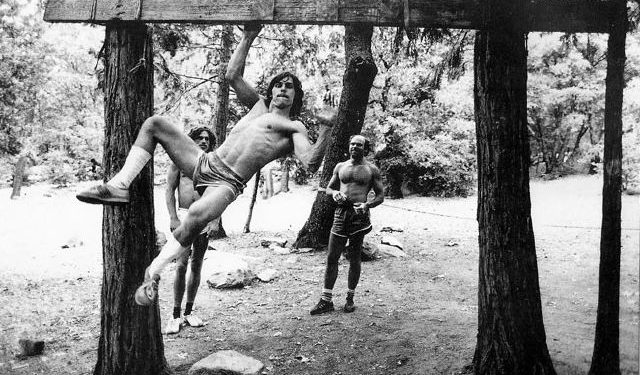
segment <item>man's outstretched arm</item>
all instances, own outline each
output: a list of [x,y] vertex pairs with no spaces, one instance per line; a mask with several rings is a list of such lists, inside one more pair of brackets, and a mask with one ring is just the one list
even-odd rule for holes
[[261,29],[262,25],[245,25],[243,35],[243,37],[236,48],[230,59],[225,76],[231,86],[234,90],[241,103],[250,108],[254,106],[260,99],[258,92],[244,79],[243,74],[247,56],[252,43],[258,35]]

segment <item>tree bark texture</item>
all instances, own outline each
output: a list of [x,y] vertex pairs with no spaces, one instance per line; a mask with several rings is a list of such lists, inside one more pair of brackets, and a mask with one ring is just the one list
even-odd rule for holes
[[620,287],[621,229],[621,205],[622,173],[621,169],[622,153],[622,113],[624,80],[625,48],[627,24],[626,2],[617,0],[617,10],[612,20],[608,43],[606,87],[605,93],[604,140],[602,222],[601,229],[598,302],[594,348],[589,375],[613,375],[620,374],[619,352],[619,309]]
[[[338,163],[348,159],[348,150],[349,138],[355,134],[359,134],[362,128],[370,91],[377,71],[371,52],[371,38],[374,27],[365,25],[345,26],[345,41],[346,69],[343,79],[343,87],[336,120],[331,133],[331,137],[326,154],[319,184],[324,188],[328,183],[335,167]],[[327,244],[335,206],[332,199],[323,192],[319,191],[314,202],[309,218],[298,234],[294,247],[300,248],[304,247],[321,248]]]
[[528,168],[530,163],[530,150],[528,142],[526,94],[526,50],[521,18],[522,2],[489,1],[487,15],[491,21],[489,31],[480,31],[476,33],[474,62],[475,76],[474,96],[478,157],[478,194],[479,252],[478,331],[476,348],[473,360],[475,375],[530,375],[555,374],[548,351],[541,307],[535,244],[531,215]]
[[26,174],[26,172],[30,158],[26,155],[21,155],[18,160],[15,167],[13,176],[12,187],[12,191],[10,199],[15,199],[19,197],[21,193],[21,188],[23,184]]
[[219,50],[218,81],[218,85],[217,98],[215,108],[215,127],[214,131],[218,145],[222,144],[226,138],[228,120],[229,102],[229,82],[224,78],[226,73],[228,63],[231,56],[233,44],[233,25],[227,24],[222,27],[221,36],[221,46]]
[[[155,237],[153,195],[153,161],[150,161],[130,186],[130,203],[122,206],[105,206],[103,210],[103,278],[101,304],[101,329],[98,351],[98,359],[94,371],[94,375],[153,375],[169,373],[164,354],[158,304],[143,308],[135,304],[134,297],[135,289],[143,282],[145,269],[155,254]],[[113,176],[123,165],[128,152],[143,122],[153,111],[153,73],[151,36],[146,25],[109,23],[106,28],[104,93],[105,97],[105,133],[103,165],[107,179]]]

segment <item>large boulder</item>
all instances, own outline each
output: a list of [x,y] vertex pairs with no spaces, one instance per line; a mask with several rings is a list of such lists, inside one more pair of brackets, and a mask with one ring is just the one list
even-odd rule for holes
[[264,366],[263,363],[255,359],[232,350],[223,350],[212,354],[205,358],[195,363],[188,371],[188,375],[259,375]]
[[[380,258],[380,256],[377,244],[366,240],[363,243],[362,248],[361,261],[372,261]],[[351,250],[351,246],[348,245],[343,254],[346,259],[350,259]]]
[[208,275],[207,280],[208,287],[221,289],[228,288],[240,288],[251,284],[256,277],[250,264],[255,262],[251,259],[220,251],[215,252],[208,252],[206,260],[204,263],[202,274]]

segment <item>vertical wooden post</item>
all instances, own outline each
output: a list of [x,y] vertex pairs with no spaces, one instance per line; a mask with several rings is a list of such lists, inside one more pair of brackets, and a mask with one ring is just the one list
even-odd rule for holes
[[541,305],[536,253],[531,214],[529,179],[530,152],[527,125],[527,54],[525,40],[524,1],[505,2],[498,0],[490,0],[485,4],[489,29],[477,32],[475,43],[474,68],[475,77],[474,96],[477,141],[479,254],[478,327],[477,342],[473,362],[475,375],[550,375],[555,373],[547,347]]
[[599,285],[595,340],[591,366],[589,371],[589,375],[620,375],[619,346],[619,313],[620,281],[621,239],[622,136],[622,111],[624,82],[625,48],[627,25],[626,1],[618,0],[615,13],[612,17],[608,42],[606,88],[605,94],[603,180],[601,237],[600,246]]
[[[158,306],[140,307],[134,303],[134,291],[143,280],[144,271],[155,253],[155,237],[153,195],[153,162],[151,161],[133,182],[130,189],[131,203],[121,206],[105,206],[103,212],[103,275],[101,317],[101,331],[95,375],[119,374],[124,375],[153,375],[169,373],[165,360]],[[139,23],[111,23],[106,26],[104,91],[105,97],[105,133],[103,166],[107,180],[121,168],[143,122],[153,111],[153,72],[151,35],[146,25]]]

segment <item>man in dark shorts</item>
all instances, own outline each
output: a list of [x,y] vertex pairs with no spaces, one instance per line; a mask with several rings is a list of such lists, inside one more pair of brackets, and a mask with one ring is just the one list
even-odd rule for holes
[[[343,308],[346,313],[355,311],[354,299],[355,289],[359,281],[361,268],[361,251],[364,235],[372,230],[369,215],[369,209],[381,204],[384,199],[382,179],[378,168],[364,159],[369,150],[369,141],[361,135],[356,135],[351,138],[349,147],[350,159],[336,165],[331,179],[325,191],[332,196],[337,205],[329,238],[327,262],[324,279],[324,287],[320,301],[311,309],[310,314],[315,315],[335,310],[332,300],[334,286],[337,278],[339,257],[344,250],[348,239],[351,246],[346,303]],[[375,194],[374,198],[368,202],[368,194],[372,189]]]
[[[196,238],[188,252],[176,260],[176,267],[173,285],[174,306],[171,318],[167,320],[164,333],[171,334],[178,333],[183,325],[194,327],[200,327],[204,325],[202,319],[193,313],[193,307],[198,289],[200,284],[202,267],[205,253],[208,247],[208,228],[218,228],[219,218],[208,223]],[[195,190],[192,177],[184,174],[173,163],[168,170],[165,198],[170,220],[169,227],[172,232],[177,228],[188,213],[188,209],[200,196]],[[191,130],[187,135],[205,152],[210,152],[214,150],[216,143],[216,138],[212,131],[206,127],[198,127]],[[186,291],[186,304],[183,317],[181,316],[182,308],[182,301]],[[189,265],[189,271],[187,280],[187,269]]]
[[189,207],[187,215],[145,272],[145,280],[135,293],[135,301],[141,305],[149,305],[156,300],[161,271],[172,261],[185,254],[207,223],[219,217],[226,208],[242,191],[247,181],[262,167],[272,161],[293,152],[307,169],[313,172],[318,169],[323,157],[330,128],[322,125],[317,142],[312,146],[308,138],[307,130],[301,122],[296,120],[302,106],[303,91],[299,79],[288,71],[274,77],[267,88],[266,97],[260,96],[256,90],[244,80],[242,73],[250,46],[260,31],[260,26],[246,26],[242,40],[234,52],[228,65],[226,76],[240,101],[252,109],[233,128],[225,140],[216,151],[205,153],[186,135],[176,126],[163,117],[153,116],[144,122],[121,170],[107,183],[93,187],[76,195],[83,202],[98,204],[123,204],[129,201],[128,187],[151,157],[157,144],[160,143],[175,165],[185,174],[193,177],[194,184],[201,197]]

